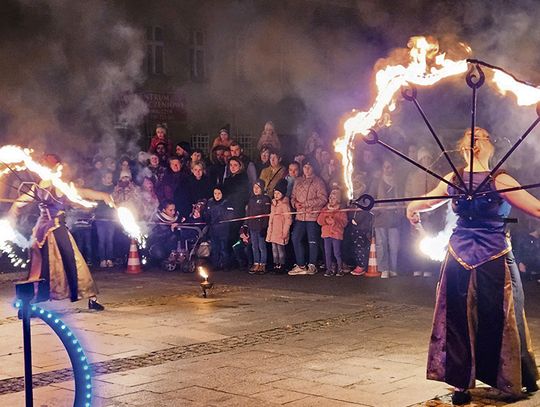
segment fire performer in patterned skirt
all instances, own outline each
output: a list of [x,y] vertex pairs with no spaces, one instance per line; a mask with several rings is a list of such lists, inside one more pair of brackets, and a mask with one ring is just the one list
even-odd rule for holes
[[[527,392],[537,391],[538,374],[524,311],[524,296],[518,269],[505,228],[504,218],[509,214],[512,205],[532,216],[540,217],[540,201],[524,190],[497,193],[503,189],[521,186],[514,178],[501,171],[495,173],[480,191],[488,193],[471,198],[452,198],[452,208],[459,218],[450,240],[438,284],[431,339],[428,356],[427,378],[445,382],[455,387],[452,398],[453,404],[466,404],[472,399],[468,389],[475,387],[475,380],[479,380],[512,397],[523,397],[523,386]],[[465,184],[469,185],[471,175],[474,189],[490,174],[489,161],[495,151],[487,130],[477,127],[474,132],[475,144],[471,155],[471,129],[466,130],[458,146],[468,165],[460,173]],[[419,212],[429,211],[448,201],[441,196],[458,194],[455,188],[441,181],[435,189],[425,195],[439,198],[411,202],[407,209],[407,217],[413,225],[420,222]],[[448,174],[445,179],[454,183],[459,182],[454,174]],[[473,161],[472,175],[469,170],[471,157]]]
[[[85,298],[89,298],[88,308],[100,311],[104,309],[103,305],[99,304],[96,296],[98,291],[89,269],[65,223],[65,209],[69,202],[67,196],[63,194],[48,181],[42,180],[38,185],[34,185],[28,194],[22,194],[12,206],[9,212],[10,217],[15,224],[20,208],[37,199],[40,215],[33,230],[32,243],[30,254],[31,262],[28,280],[44,279],[38,284],[35,302],[50,300],[60,300],[68,298],[73,302]],[[82,198],[94,200],[102,200],[112,205],[112,199],[107,193],[80,188],[76,190]],[[55,154],[47,154],[44,159],[43,165],[53,169],[60,164],[60,160]]]

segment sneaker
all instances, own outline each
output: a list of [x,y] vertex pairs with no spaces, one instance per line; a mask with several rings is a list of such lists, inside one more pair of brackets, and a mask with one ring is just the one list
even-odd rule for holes
[[536,382],[534,382],[530,384],[525,386],[526,392],[529,393],[533,393],[539,390],[538,385],[537,386]]
[[257,270],[256,269],[256,274],[265,274],[266,272],[266,264],[259,264],[259,266]]
[[414,271],[413,273],[413,277],[422,277],[423,273],[420,271]]
[[101,262],[100,260],[100,268],[105,268],[107,267],[107,263],[106,260],[102,260]]
[[398,275],[398,273],[394,271],[389,271],[390,278],[391,277],[397,277]]
[[89,299],[88,304],[88,308],[92,310],[101,311],[102,311],[106,308],[104,306],[97,302],[97,300],[91,299]]
[[327,271],[323,274],[325,277],[329,277],[334,276],[334,274],[332,270],[325,270]]
[[470,403],[472,399],[471,394],[467,391],[461,391],[455,390],[451,398],[452,402],[452,404],[457,405],[462,405]]
[[366,270],[359,266],[358,266],[353,269],[350,274],[354,276],[361,276],[365,274],[366,274]]
[[252,267],[249,270],[249,274],[256,274],[259,268],[259,263],[254,263]]
[[308,270],[306,266],[301,266],[295,265],[288,273],[288,275],[304,275],[308,274]]
[[338,270],[335,274],[336,277],[340,277],[344,276],[345,273],[340,269],[341,270]]
[[114,267],[114,264],[112,260],[106,260],[106,265],[109,269],[110,268]]
[[380,278],[387,279],[391,276],[390,275],[389,271],[382,271],[380,277]]
[[423,272],[423,277],[427,278],[432,277],[432,272]]
[[313,264],[308,264],[307,270],[307,274],[312,275],[316,274],[318,272],[317,267]]

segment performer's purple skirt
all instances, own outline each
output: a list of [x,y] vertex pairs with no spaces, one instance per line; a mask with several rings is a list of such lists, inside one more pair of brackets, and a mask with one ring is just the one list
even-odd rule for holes
[[511,251],[470,270],[465,269],[452,255],[448,254],[442,268],[438,286],[432,333],[429,349],[427,373],[427,379],[442,381],[459,388],[474,388],[477,379],[510,395],[521,395],[523,385],[532,387],[538,378],[538,373],[532,347],[524,310],[524,295],[518,269]]

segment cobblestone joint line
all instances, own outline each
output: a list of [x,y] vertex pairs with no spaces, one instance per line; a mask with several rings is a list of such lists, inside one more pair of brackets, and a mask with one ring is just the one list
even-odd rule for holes
[[[370,318],[379,318],[386,313],[399,312],[407,313],[417,308],[413,306],[393,305],[379,305],[376,310],[371,308],[347,314],[343,314],[325,319],[307,321],[294,324],[222,339],[205,342],[172,347],[146,353],[140,355],[92,363],[91,367],[94,377],[106,374],[123,372],[139,368],[154,366],[169,362],[235,350],[242,348],[284,339],[305,333],[345,326]],[[73,376],[71,367],[32,375],[34,387],[41,387],[72,380]],[[0,380],[0,395],[24,391],[24,376]]]

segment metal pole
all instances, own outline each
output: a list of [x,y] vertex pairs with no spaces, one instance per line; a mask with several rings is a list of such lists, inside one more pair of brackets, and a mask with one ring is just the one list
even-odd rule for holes
[[32,371],[31,330],[30,303],[24,300],[22,307],[23,340],[24,356],[24,376],[25,398],[25,403],[26,407],[33,407],[33,394]]
[[[25,403],[26,407],[33,407],[33,394],[31,340],[31,302],[34,297],[34,281],[23,281],[15,284],[17,300],[20,304],[18,317],[22,319],[23,329],[23,342],[24,364],[24,369],[25,375],[24,379],[25,389]],[[35,282],[43,281],[41,279]]]

